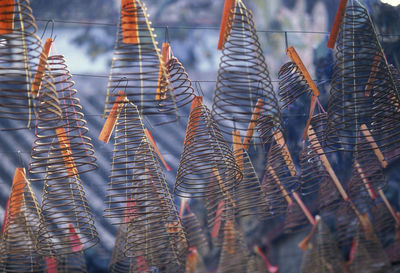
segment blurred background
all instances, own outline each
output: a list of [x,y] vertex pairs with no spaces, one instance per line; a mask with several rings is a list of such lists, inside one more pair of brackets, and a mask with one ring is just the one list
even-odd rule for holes
[[[81,177],[91,207],[96,217],[96,225],[101,241],[98,245],[86,251],[89,272],[106,272],[111,255],[117,228],[103,218],[105,189],[108,178],[112,154],[112,144],[104,144],[97,139],[104,121],[102,117],[108,79],[119,17],[120,0],[31,0],[31,6],[39,28],[37,34],[42,35],[44,27],[49,20],[54,19],[54,34],[56,38],[51,53],[64,55],[76,85],[92,140],[95,146],[99,169]],[[287,45],[295,47],[320,90],[322,105],[327,105],[329,92],[329,81],[332,72],[333,52],[325,47],[335,15],[339,0],[243,0],[247,7],[252,10],[259,37],[276,91],[277,89],[277,75],[280,67],[289,60],[285,53]],[[144,0],[160,46],[162,42],[169,41],[175,56],[182,62],[199,92],[204,93],[204,103],[210,107],[221,53],[217,50],[219,27],[224,0]],[[262,243],[273,264],[279,264],[281,273],[298,272],[303,253],[296,246],[306,233],[302,233],[290,236],[281,234],[279,220],[260,224],[249,222],[246,232],[249,245],[255,242]],[[14,171],[19,162],[18,150],[25,168],[29,164],[34,132],[25,130],[0,134],[0,219],[3,219],[5,205],[9,194]],[[389,62],[400,68],[400,6],[393,6],[377,0],[360,0],[369,11]],[[173,170],[165,174],[172,190],[182,148],[188,112],[176,123],[158,127],[153,124],[148,125],[162,153]],[[303,107],[289,108],[282,113],[288,132],[288,144],[294,160],[298,161],[301,144],[301,134],[308,110],[308,104]],[[388,174],[389,180],[388,196],[395,208],[400,209],[400,197],[398,184],[399,176],[396,172],[391,170]],[[252,157],[260,159],[254,163],[260,170],[264,164],[263,152],[252,148]],[[211,253],[207,261],[212,268],[218,264]],[[50,36],[51,23],[43,37]],[[34,185],[38,193],[40,200],[40,185]],[[176,203],[179,208],[180,199],[176,198]],[[196,202],[190,205],[196,208]]]

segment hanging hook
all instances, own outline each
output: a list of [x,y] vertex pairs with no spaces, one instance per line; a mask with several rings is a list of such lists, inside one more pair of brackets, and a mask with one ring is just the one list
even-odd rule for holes
[[289,48],[288,43],[288,38],[287,31],[284,32],[285,36],[285,42],[286,50],[288,50],[288,46]]
[[[51,21],[52,25],[50,37],[51,38],[53,37],[54,27],[55,22],[54,19],[50,19],[52,20],[48,20],[46,24],[42,34],[40,38],[42,40],[49,24]],[[55,38],[54,39],[55,41]]]
[[195,81],[196,90],[197,88],[198,90],[200,94],[200,95],[204,97],[204,93],[201,86],[200,81]]
[[21,152],[19,149],[17,152],[18,156],[18,160],[19,164],[20,167],[24,167],[22,158],[21,153]]
[[165,43],[166,43],[170,44],[169,29],[167,25],[165,28],[165,36],[164,34],[165,39]]
[[111,93],[114,93],[116,89],[120,86],[120,84],[124,79],[126,82],[126,84],[124,89],[125,93],[129,82],[130,81],[126,78],[128,77],[124,77],[120,78],[116,86],[112,89]]

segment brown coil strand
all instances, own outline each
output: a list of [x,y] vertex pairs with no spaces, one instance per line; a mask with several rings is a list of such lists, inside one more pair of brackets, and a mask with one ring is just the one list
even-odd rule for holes
[[197,217],[193,212],[189,212],[182,217],[182,224],[186,233],[188,242],[188,247],[191,248],[195,247],[201,254],[206,254],[209,250],[209,244],[205,233]]
[[178,196],[185,197],[203,197],[207,198],[213,195],[230,195],[233,188],[241,182],[243,176],[236,162],[232,151],[224,140],[220,131],[206,106],[201,103],[191,109],[185,138],[184,147],[181,157],[177,173],[174,191]]
[[[399,134],[399,125],[395,117],[399,115],[395,105],[399,103],[398,96],[394,96],[396,89],[372,23],[367,11],[359,2],[350,2],[345,11],[336,45],[336,58],[333,71],[328,112],[327,141],[332,148],[341,144],[343,150],[352,152],[356,144],[359,132],[367,131],[359,126],[372,124],[371,134],[382,147],[388,145],[392,138]],[[339,141],[331,137],[333,131],[338,131]],[[373,149],[370,145],[364,148]],[[395,101],[389,101],[391,97]]]
[[251,253],[248,258],[247,269],[246,273],[261,273],[270,272],[265,270],[267,270],[267,269],[259,255],[255,253]]
[[160,166],[156,153],[148,141],[145,138],[142,143],[137,149],[133,163],[131,176],[135,179],[134,183],[128,186],[129,194],[128,198],[132,201],[128,210],[130,213],[127,234],[127,242],[124,253],[128,257],[138,258],[142,257],[150,267],[155,267],[161,272],[182,272],[185,267],[185,259],[187,248],[187,244],[186,237],[179,218],[163,173]]
[[118,232],[115,240],[115,244],[112,253],[112,255],[108,271],[111,273],[123,273],[146,272],[150,271],[145,269],[146,264],[143,264],[143,268],[136,268],[136,259],[134,258],[125,257],[124,252],[125,247],[126,243],[127,229],[127,224],[121,224],[118,230]]
[[91,138],[87,136],[88,130],[86,126],[86,121],[82,112],[82,107],[79,100],[76,96],[77,90],[73,89],[74,83],[63,55],[56,55],[48,57],[48,62],[60,102],[60,106],[62,110],[62,117],[64,124],[65,134],[68,139],[71,152],[77,169],[79,174],[91,171],[97,168],[93,145],[91,143]]
[[312,91],[298,67],[294,62],[288,62],[283,65],[280,69],[278,73],[279,85],[279,89],[278,93],[280,97],[280,102],[282,102],[281,110],[285,108],[294,102],[300,97],[304,94],[312,95]]
[[264,192],[261,187],[260,181],[249,156],[247,152],[240,145],[237,150],[234,147],[234,153],[238,164],[243,174],[243,178],[241,183],[233,190],[233,195],[235,202],[236,207],[235,208],[236,215],[239,219],[246,216],[255,215],[261,219],[267,218],[268,209],[267,198]]
[[345,269],[345,263],[342,255],[340,252],[336,242],[329,228],[326,224],[319,220],[315,233],[312,238],[308,249],[303,258],[300,271],[302,273],[343,273],[347,272]]
[[269,132],[274,128],[282,130],[282,121],[277,99],[274,93],[267,66],[258,38],[254,24],[252,12],[246,8],[242,1],[236,1],[236,7],[232,9],[228,21],[228,26],[230,33],[226,33],[226,42],[222,51],[218,73],[216,87],[214,93],[212,109],[212,115],[226,138],[230,140],[231,133],[234,129],[240,131],[243,136],[250,132],[253,136],[253,144],[263,144],[260,140],[260,135],[251,124],[256,124],[258,115],[253,115],[254,112],[262,112],[270,117],[270,124],[264,124],[262,132],[265,138],[271,137]]
[[[32,151],[32,160],[30,164],[30,173],[35,181],[44,182],[44,190],[41,210],[42,216],[39,227],[38,250],[41,254],[48,255],[55,250],[57,255],[67,254],[72,253],[74,248],[79,247],[87,248],[97,244],[98,238],[96,230],[94,226],[94,220],[90,209],[80,180],[78,174],[73,156],[70,149],[69,140],[66,135],[59,132],[60,128],[64,130],[61,109],[59,105],[59,101],[52,82],[48,81],[43,84],[39,96],[39,102],[36,135]],[[79,239],[79,243],[69,241],[70,224],[76,229]],[[49,248],[47,241],[52,241],[52,247]]]
[[[4,229],[0,250],[0,272],[43,272],[44,268],[44,257],[36,252],[37,233],[39,224],[40,210],[37,200],[29,182],[25,176],[25,170],[22,168],[17,168],[12,187],[9,202],[7,214],[5,218]],[[17,176],[17,171],[20,174]]]
[[234,220],[235,219],[231,218],[225,222],[223,229],[223,242],[218,268],[218,273],[239,273],[246,272],[246,268],[248,261],[249,252],[246,245],[245,246],[244,237],[241,231],[237,225],[236,226]]
[[364,232],[360,225],[358,225],[357,233],[354,239],[352,247],[354,248],[353,256],[349,263],[349,268],[350,272],[359,273],[369,272],[374,273],[387,272],[391,272],[391,265],[387,256],[383,249],[381,244],[377,238],[370,240],[365,237]]
[[154,30],[151,26],[148,17],[144,3],[140,0],[134,0],[132,1],[126,1],[121,8],[121,16],[115,45],[107,91],[105,110],[105,114],[110,110],[117,94],[112,91],[120,86],[121,78],[126,79],[125,94],[130,101],[137,105],[140,113],[144,115],[153,115],[160,114],[169,119],[176,119],[177,115],[177,110],[175,97],[172,91],[168,77],[166,67],[161,58],[160,51],[155,40]]
[[[295,168],[290,155],[287,150],[276,142],[271,143],[270,150],[268,154],[267,162],[265,170],[265,179],[264,190],[265,190],[269,207],[269,217],[276,217],[285,213],[290,202],[291,198],[289,194],[292,190],[296,191],[298,187],[298,183],[297,172]],[[283,138],[282,134],[279,138]]]
[[0,49],[0,59],[1,63],[0,70],[0,108],[1,130],[9,130],[29,128],[33,128],[35,119],[34,112],[35,102],[31,93],[31,82],[35,72],[41,52],[41,45],[39,37],[35,34],[37,29],[36,23],[31,10],[29,0],[20,0],[16,1],[0,1],[1,10],[0,15],[0,21],[3,27],[0,31],[0,35],[2,42]]

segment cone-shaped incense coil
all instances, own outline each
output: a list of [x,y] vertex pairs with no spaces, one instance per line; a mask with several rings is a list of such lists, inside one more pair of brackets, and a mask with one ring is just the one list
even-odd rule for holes
[[[242,1],[236,1],[236,5],[231,11],[228,21],[228,25],[231,30],[229,36],[226,37],[226,42],[222,50],[222,55],[218,72],[216,87],[213,99],[212,113],[214,118],[229,142],[231,141],[230,133],[234,130],[240,131],[242,136],[247,136],[244,142],[245,146],[249,144],[252,137],[256,140],[252,143],[258,144],[262,144],[259,138],[259,134],[256,130],[256,123],[261,113],[270,116],[271,122],[275,128],[282,130],[282,122],[277,99],[274,92],[269,75],[268,68],[256,32],[253,20],[252,12],[245,7]],[[264,127],[266,136],[272,128]]]
[[187,236],[188,244],[189,248],[195,247],[199,252],[203,253],[207,253],[208,249],[209,251],[209,246],[207,238],[196,215],[192,212],[185,214],[182,218],[182,224],[185,230]]
[[[82,251],[78,251],[80,252],[73,253],[71,254],[58,256],[56,261],[57,265],[57,273],[67,273],[71,272],[78,273],[87,273],[88,271],[86,266],[86,262],[84,254]],[[47,272],[51,272],[48,268]]]
[[344,262],[343,256],[340,252],[335,240],[331,233],[328,226],[321,221],[319,221],[317,225],[317,229],[311,240],[308,251],[304,254],[300,272],[303,273],[331,273],[335,272],[340,273],[345,273]]
[[[137,182],[141,183],[148,182],[147,187],[151,186],[151,182],[147,176],[150,175],[155,179],[162,179],[156,182],[166,186],[158,161],[154,161],[153,148],[149,154],[140,154],[139,147],[143,148],[147,147],[148,143],[146,137],[143,124],[136,105],[125,101],[118,117],[115,129],[113,157],[111,167],[111,173],[105,201],[106,207],[104,217],[109,218],[114,218],[114,223],[120,223],[127,217],[131,215],[130,211],[126,209],[127,205],[133,202],[132,194],[138,190]],[[145,167],[149,168],[146,171]],[[151,170],[155,171],[152,174]]]
[[309,227],[309,221],[301,208],[298,203],[294,200],[293,199],[292,204],[291,204],[287,207],[286,216],[283,229],[284,233],[293,233],[301,231]]
[[30,128],[34,126],[34,121],[35,117],[33,111],[35,102],[34,97],[30,94],[34,75],[38,66],[39,58],[42,50],[40,40],[35,34],[37,27],[32,13],[29,0],[21,0],[17,1],[11,0],[2,0],[0,3],[0,33],[2,41],[2,45],[0,48],[0,58],[1,62],[0,71],[0,109],[1,129],[13,129]]
[[207,197],[220,194],[229,195],[229,191],[242,181],[242,174],[239,167],[236,162],[232,151],[223,139],[222,135],[206,106],[200,103],[192,109],[189,118],[185,139],[184,148],[178,169],[174,191],[178,196],[187,197]]
[[239,156],[242,158],[242,162],[237,164],[241,167],[243,173],[243,177],[242,181],[234,190],[233,194],[236,205],[235,210],[236,214],[239,218],[250,215],[257,215],[261,219],[267,217],[268,206],[267,204],[265,192],[262,190],[260,182],[250,158],[247,152],[241,147],[237,148],[239,149],[234,150],[235,156]]
[[[353,152],[359,132],[365,133],[366,128],[360,128],[361,124],[372,125],[371,135],[379,145],[388,145],[387,140],[399,133],[400,124],[395,121],[399,114],[396,106],[399,102],[398,94],[396,97],[396,89],[372,23],[367,11],[359,2],[350,1],[345,11],[336,45],[336,59],[332,79],[328,111],[327,144],[335,150],[335,145],[341,144],[345,150]],[[338,131],[339,141],[331,137],[333,131]],[[373,149],[370,145],[364,148]]]
[[[99,239],[95,226],[91,209],[88,204],[86,196],[81,182],[78,176],[69,176],[61,171],[62,167],[58,163],[54,164],[49,160],[47,177],[45,181],[42,205],[42,219],[39,229],[39,237],[38,245],[40,253],[47,255],[51,249],[48,249],[43,243],[48,241],[52,241],[53,247],[59,255],[73,253],[79,250],[86,249],[91,247],[98,243]],[[49,150],[49,155],[53,156],[53,151]]]
[[[115,100],[116,95],[113,90],[124,87],[125,94],[132,103],[136,104],[141,114],[161,114],[175,117],[177,115],[176,106],[171,108],[171,103],[175,103],[175,98],[170,87],[166,67],[161,57],[160,51],[155,40],[154,30],[151,26],[151,22],[148,19],[147,10],[144,4],[141,0],[134,0],[130,1],[122,1],[121,10],[121,16],[114,51],[107,91],[106,106],[106,114],[111,108],[112,104]],[[162,107],[165,100],[169,107]]]
[[391,266],[388,258],[381,245],[381,244],[377,238],[374,240],[369,240],[365,238],[364,233],[361,227],[359,225],[358,231],[353,241],[351,253],[349,259],[349,266],[350,272],[358,273],[362,273],[366,272],[371,273],[390,272]]
[[76,95],[78,90],[73,89],[74,83],[72,80],[72,76],[68,69],[64,56],[60,55],[50,56],[48,60],[49,65],[54,81],[60,102],[60,106],[62,110],[63,127],[65,132],[65,136],[68,140],[70,154],[73,158],[79,174],[96,169],[97,167],[95,163],[96,159],[94,155],[93,145],[91,143],[91,138],[87,136],[88,130],[80,102]]
[[15,173],[9,201],[9,205],[5,219],[4,228],[0,251],[0,272],[43,272],[44,261],[44,257],[36,252],[37,230],[39,225],[40,211],[39,205],[33,192],[30,183],[25,176],[25,172],[23,168],[17,168]]
[[[111,259],[108,272],[113,273],[125,273],[127,272],[132,273],[137,272],[134,270],[139,270],[135,267],[136,265],[136,259],[134,258],[125,257],[124,252],[126,247],[127,225],[123,223],[120,226],[116,237]],[[145,270],[142,267],[142,271],[138,272],[146,272],[150,269]]]
[[247,261],[249,254],[249,252],[245,244],[242,232],[240,231],[238,226],[235,225],[234,220],[227,220],[224,226],[223,231],[224,236],[223,241],[222,249],[219,263],[218,268],[218,272],[221,273],[235,272],[236,273],[246,272]]
[[356,234],[359,221],[353,209],[352,209],[349,201],[342,201],[336,213],[336,240],[340,248],[343,249],[344,253],[349,253],[353,239]]
[[148,141],[144,140],[137,151],[132,169],[133,173],[131,175],[135,182],[127,189],[131,202],[128,216],[130,220],[127,233],[127,243],[125,247],[125,256],[137,258],[143,257],[150,267],[156,267],[162,272],[180,272],[184,269],[185,261],[185,254],[187,250],[187,244],[186,237],[181,224],[164,176],[154,150]]
[[379,203],[373,207],[371,211],[372,217],[373,218],[372,222],[377,235],[384,246],[395,242],[397,238],[396,229],[397,229],[395,220],[388,209],[384,203]]

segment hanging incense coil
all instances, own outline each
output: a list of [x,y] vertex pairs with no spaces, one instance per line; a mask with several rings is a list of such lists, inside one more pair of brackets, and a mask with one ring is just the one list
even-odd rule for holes
[[372,240],[366,239],[362,229],[359,225],[356,236],[354,239],[352,247],[353,252],[349,262],[349,266],[350,272],[360,273],[365,272],[372,272],[370,273],[379,272],[391,272],[391,266],[389,260],[378,239]]
[[222,273],[227,272],[233,272],[237,273],[246,272],[246,268],[248,260],[249,252],[245,244],[242,232],[240,231],[238,226],[235,225],[234,220],[228,220],[225,224],[223,230],[224,237],[223,242],[221,254],[218,267],[218,272]]
[[171,88],[167,73],[166,65],[161,58],[160,51],[155,40],[154,30],[151,26],[151,22],[148,19],[147,10],[144,4],[141,0],[136,0],[132,1],[122,1],[121,14],[112,62],[110,75],[108,83],[105,113],[107,114],[115,100],[116,95],[112,91],[120,87],[122,77],[126,82],[125,89],[125,94],[130,101],[137,105],[140,113],[144,115],[151,115],[160,114],[166,117],[176,119],[177,113],[176,100]]
[[143,140],[142,144],[137,149],[132,167],[132,173],[130,176],[134,178],[134,182],[127,189],[128,197],[131,202],[128,212],[129,221],[127,233],[127,242],[124,252],[126,256],[137,258],[142,257],[150,267],[156,267],[162,272],[181,272],[184,268],[185,261],[184,259],[187,248],[187,244],[186,237],[184,232],[164,176],[154,150],[151,145],[147,140]]
[[[335,145],[341,144],[346,151],[353,151],[356,144],[359,132],[365,133],[366,129],[358,127],[363,124],[368,125],[372,124],[371,135],[379,145],[385,146],[392,136],[398,135],[399,125],[393,115],[397,115],[396,106],[399,102],[398,97],[394,97],[396,89],[380,45],[370,18],[366,9],[357,2],[350,2],[345,10],[336,45],[336,59],[332,79],[328,111],[327,144],[335,150]],[[332,139],[332,131],[337,131],[340,140]],[[396,98],[391,102],[389,98]],[[371,150],[371,145],[366,147]]]
[[260,136],[255,126],[260,114],[268,115],[271,121],[272,127],[263,126],[263,134],[267,139],[272,136],[269,134],[273,127],[282,130],[282,121],[277,99],[274,93],[267,66],[258,38],[254,24],[252,12],[246,8],[242,1],[236,1],[236,6],[231,10],[227,24],[230,32],[225,34],[226,42],[222,50],[222,55],[218,72],[217,81],[213,99],[212,112],[214,118],[226,138],[230,140],[231,132],[235,130],[241,131],[241,135],[246,136],[244,144],[249,146],[252,136],[254,140],[253,143],[258,145],[262,144]]
[[295,200],[292,200],[293,204],[292,202],[287,208],[286,215],[283,228],[284,233],[292,233],[299,232],[309,227],[309,221],[300,207]]
[[236,162],[232,151],[223,139],[221,132],[215,122],[206,106],[200,103],[199,105],[192,108],[189,118],[185,139],[183,152],[180,161],[177,173],[174,191],[178,196],[185,197],[209,197],[213,195],[230,195],[231,190],[242,181],[242,174],[239,167]]
[[329,228],[326,224],[321,221],[317,222],[317,228],[311,240],[309,248],[303,257],[300,272],[303,273],[330,273],[334,272],[343,273],[347,272],[345,269],[344,259]]
[[0,97],[0,108],[1,130],[32,128],[34,124],[35,117],[34,113],[35,101],[31,93],[31,89],[32,79],[37,68],[40,54],[41,54],[41,43],[39,38],[36,34],[37,27],[30,6],[30,0],[10,1],[3,0],[0,4],[0,13],[1,17],[0,24],[0,35],[2,42],[0,49],[1,70],[0,77],[0,86],[1,90]]
[[236,205],[235,210],[236,216],[239,218],[252,215],[256,215],[260,219],[267,218],[268,209],[267,198],[264,192],[261,187],[260,181],[249,156],[247,152],[240,145],[238,149],[234,149],[234,153],[239,166],[243,174],[243,178],[241,183],[233,190],[233,196]]
[[71,154],[79,174],[93,170],[97,168],[93,145],[91,143],[91,138],[87,136],[88,130],[86,126],[86,121],[82,112],[82,107],[79,100],[76,96],[77,90],[72,88],[75,86],[63,55],[56,55],[48,57],[48,62],[60,102],[60,107],[62,110],[63,125],[66,137],[68,138]]
[[3,233],[0,250],[0,272],[43,272],[44,268],[44,257],[36,252],[37,230],[39,225],[40,213],[40,209],[36,198],[29,181],[25,178],[25,170],[18,167],[14,177],[13,185],[11,191],[7,213],[5,220]]
[[300,97],[305,94],[312,95],[312,91],[300,70],[297,65],[293,62],[288,62],[283,65],[280,69],[278,73],[279,85],[279,89],[278,93],[280,97],[280,101],[283,103],[281,109],[285,108],[296,101]]
[[207,253],[209,249],[209,244],[206,235],[203,230],[199,221],[195,214],[193,212],[189,212],[182,217],[182,224],[186,233],[187,238],[188,242],[188,247],[191,248],[195,247],[199,252],[203,253]]
[[[136,105],[126,101],[121,101],[121,110],[118,116],[115,127],[113,156],[107,192],[105,200],[106,208],[104,212],[104,217],[113,219],[114,224],[124,223],[123,219],[132,214],[125,208],[132,203],[131,199],[132,191],[136,189],[135,183],[137,179],[135,176],[136,173],[146,173],[150,174],[149,170],[144,170],[142,165],[153,163],[153,157],[151,153],[145,157],[140,156],[141,161],[136,156],[139,152],[138,147],[149,144],[144,142],[146,138],[143,124]],[[157,169],[155,176],[162,171]]]

